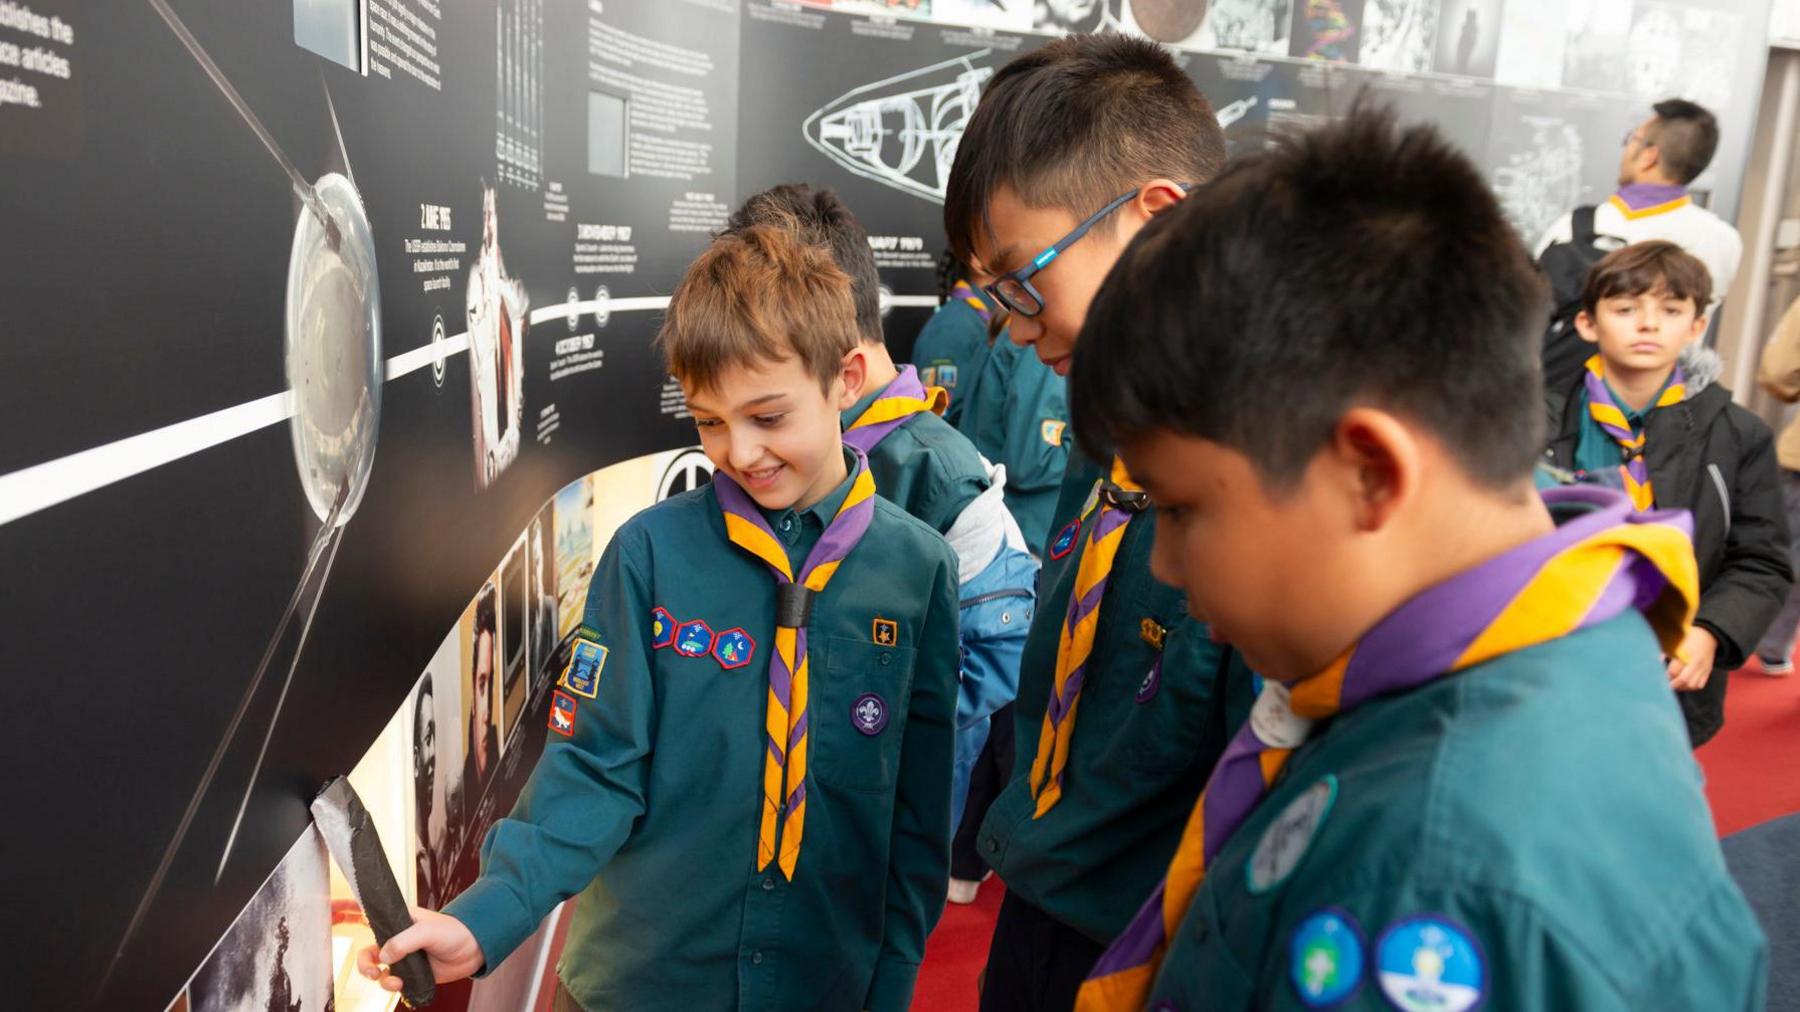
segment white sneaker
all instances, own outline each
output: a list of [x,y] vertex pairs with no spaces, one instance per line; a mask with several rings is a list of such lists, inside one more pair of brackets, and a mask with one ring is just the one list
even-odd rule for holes
[[1773,661],[1759,657],[1763,673],[1770,676],[1781,677],[1790,675],[1796,670],[1792,658]]
[[949,879],[947,898],[948,902],[963,905],[973,904],[977,897],[981,882],[954,878]]

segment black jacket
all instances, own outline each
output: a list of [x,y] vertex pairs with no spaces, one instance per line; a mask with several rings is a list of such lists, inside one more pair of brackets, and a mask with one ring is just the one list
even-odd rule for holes
[[[1779,612],[1794,580],[1789,560],[1789,536],[1771,430],[1759,417],[1732,403],[1729,390],[1709,382],[1717,367],[1717,357],[1703,350],[1701,360],[1684,357],[1690,391],[1682,403],[1654,410],[1646,417],[1646,461],[1658,508],[1682,508],[1692,513],[1702,595],[1696,622],[1719,640],[1714,670],[1704,690],[1678,694],[1695,746],[1711,738],[1722,725],[1727,672],[1743,665]],[[1559,467],[1572,471],[1583,408],[1579,378],[1572,389],[1563,391],[1559,425],[1555,426],[1547,456]]]

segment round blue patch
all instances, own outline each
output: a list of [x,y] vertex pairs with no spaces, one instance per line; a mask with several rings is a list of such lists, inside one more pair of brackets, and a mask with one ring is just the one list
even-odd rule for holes
[[1059,560],[1067,556],[1072,550],[1081,527],[1080,519],[1071,522],[1059,531],[1050,545],[1049,555],[1052,560]]
[[1466,931],[1446,918],[1434,915],[1419,915],[1396,922],[1384,931],[1376,947],[1377,978],[1382,993],[1391,1005],[1402,1012],[1464,1012],[1482,1002],[1485,985],[1484,963],[1478,946]]
[[858,731],[868,736],[879,735],[887,726],[889,717],[887,704],[879,694],[867,693],[855,699],[851,709],[851,716],[853,724]]
[[1343,1002],[1356,992],[1362,981],[1364,966],[1364,942],[1354,920],[1344,911],[1328,909],[1312,914],[1297,926],[1290,940],[1290,980],[1301,1003],[1311,1009],[1327,1008]]

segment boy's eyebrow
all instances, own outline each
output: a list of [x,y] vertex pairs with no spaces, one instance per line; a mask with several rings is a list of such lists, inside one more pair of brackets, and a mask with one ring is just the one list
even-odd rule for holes
[[1005,247],[982,265],[988,274],[996,277],[1009,272],[1012,268],[1013,258],[1017,256],[1017,245],[1013,244]]
[[739,405],[739,410],[746,410],[772,401],[779,400],[787,396],[785,392],[778,391],[762,395],[744,402]]

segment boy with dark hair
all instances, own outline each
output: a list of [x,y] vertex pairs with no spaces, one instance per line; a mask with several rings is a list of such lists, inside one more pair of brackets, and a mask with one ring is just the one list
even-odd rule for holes
[[1359,107],[1344,121],[1246,158],[1139,235],[1097,297],[1071,379],[1072,408],[1082,444],[1116,447],[1160,513],[1155,568],[1269,680],[1195,808],[1165,880],[1094,971],[1080,1009],[1401,1008],[1761,1008],[1766,942],[1725,867],[1659,658],[1679,648],[1699,595],[1682,513],[1636,513],[1622,493],[1588,486],[1533,492],[1541,426],[1536,344],[1544,318],[1543,285],[1479,170],[1429,127],[1398,128],[1392,115]]
[[[1071,460],[1045,547],[1042,609],[1027,640],[1016,712],[1016,757],[1012,781],[995,801],[981,829],[979,850],[1008,886],[989,955],[981,1006],[988,1010],[1068,1010],[1085,973],[1158,879],[1180,836],[1181,825],[1227,739],[1226,695],[1249,696],[1250,677],[1233,652],[1187,615],[1180,592],[1153,581],[1147,565],[1155,518],[1143,512],[1144,495],[1121,466]],[[987,292],[1011,311],[1010,336],[1064,376],[1093,294],[1132,234],[1222,167],[1225,141],[1209,106],[1168,53],[1151,42],[1119,35],[1071,36],[1016,58],[995,74],[966,129],[947,185],[946,224],[952,249],[975,269],[995,277]]]
[[713,483],[644,510],[618,530],[591,581],[586,611],[552,704],[550,741],[512,815],[494,826],[483,847],[483,876],[441,913],[415,909],[416,924],[360,958],[364,973],[397,990],[381,965],[424,950],[440,982],[495,968],[558,902],[580,892],[563,962],[557,1008],[733,1008],[905,1009],[946,885],[957,653],[954,561],[938,534],[876,495],[863,455],[842,443],[837,417],[861,379],[849,279],[789,222],[720,237],[691,266],[674,293],[660,341],[716,468]]
[[1652,241],[1625,247],[1604,257],[1588,275],[1576,324],[1582,338],[1596,348],[1580,380],[1565,392],[1565,407],[1549,452],[1553,462],[1587,480],[1625,489],[1638,509],[1679,508],[1691,513],[1702,588],[1698,615],[1668,671],[1695,747],[1709,740],[1722,726],[1728,672],[1743,665],[1779,612],[1793,581],[1788,554],[1788,532],[1771,432],[1759,417],[1732,402],[1730,391],[1714,382],[1722,368],[1718,355],[1702,344],[1712,283],[1703,264],[1670,242]]
[[878,300],[879,276],[866,231],[833,190],[784,183],[749,197],[728,221],[728,232],[774,222],[793,222],[803,239],[827,248],[838,267],[851,278],[855,297],[861,384],[848,389],[854,403],[841,415],[845,442],[864,452],[880,494],[946,536],[958,559],[962,660],[957,719],[957,762],[952,793],[953,828],[960,820],[971,771],[987,736],[989,717],[1016,695],[1019,658],[1035,601],[1036,564],[1003,501],[1004,471],[990,471],[969,440],[941,419],[942,391],[927,390],[912,366],[897,367],[885,346]]

